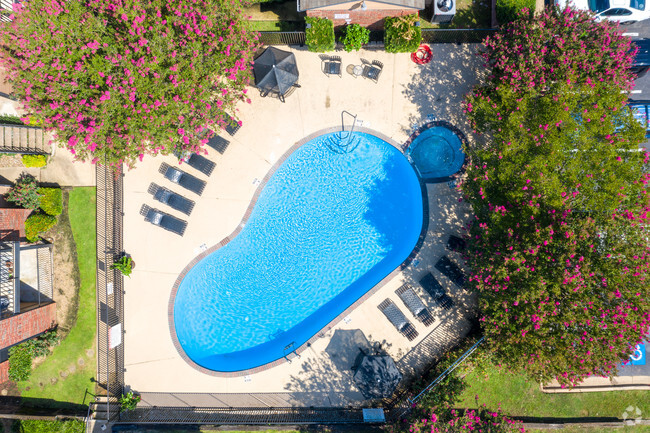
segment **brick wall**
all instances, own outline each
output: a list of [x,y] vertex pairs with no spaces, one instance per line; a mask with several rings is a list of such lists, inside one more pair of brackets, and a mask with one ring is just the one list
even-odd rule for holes
[[307,16],[314,17],[327,18],[333,21],[335,27],[339,27],[346,24],[346,19],[334,19],[335,14],[349,14],[350,24],[359,24],[373,30],[379,30],[383,29],[383,21],[386,16],[392,16],[390,17],[408,15],[415,13],[412,9],[399,9],[393,10],[389,9],[387,10],[368,10],[364,11],[360,10],[307,10]]
[[24,224],[26,219],[33,210],[27,209],[0,208],[0,240],[5,241],[25,241],[25,235]]
[[[56,323],[56,303],[51,303],[29,311],[15,315],[0,321],[0,348],[6,348],[43,332],[53,327]],[[0,363],[0,384],[8,379],[7,375],[8,362]]]

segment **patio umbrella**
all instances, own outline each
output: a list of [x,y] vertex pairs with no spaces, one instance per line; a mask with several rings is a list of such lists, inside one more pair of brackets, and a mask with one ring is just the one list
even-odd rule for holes
[[254,62],[253,68],[255,79],[255,84],[262,92],[272,92],[281,95],[285,95],[292,86],[298,81],[299,74],[294,53],[281,50],[274,47],[268,47]]
[[365,355],[354,375],[354,380],[362,394],[367,398],[386,398],[391,396],[402,378],[402,374],[398,369],[393,359],[387,355]]
[[371,351],[371,346],[364,334],[360,329],[348,330],[336,329],[325,351],[329,356],[333,364],[341,371],[350,371],[360,356]]

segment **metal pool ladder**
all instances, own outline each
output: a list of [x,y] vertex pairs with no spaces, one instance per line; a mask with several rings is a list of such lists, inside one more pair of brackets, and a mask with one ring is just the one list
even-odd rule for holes
[[[357,116],[345,110],[341,111],[341,124],[342,126],[341,131],[338,135],[338,141],[332,136],[328,141],[328,143],[333,150],[339,153],[347,153],[354,149],[359,143],[359,139],[355,140],[353,134],[356,123]],[[352,125],[349,131],[345,131],[345,114],[349,115],[352,119]]]

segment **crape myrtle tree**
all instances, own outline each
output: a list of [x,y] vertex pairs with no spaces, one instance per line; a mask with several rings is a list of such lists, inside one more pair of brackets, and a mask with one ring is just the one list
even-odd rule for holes
[[519,19],[486,40],[483,54],[488,70],[487,78],[467,96],[465,110],[474,130],[483,137],[480,144],[468,149],[471,159],[463,189],[475,212],[475,220],[470,224],[467,258],[473,272],[469,282],[479,293],[482,326],[494,361],[544,382],[556,378],[562,385],[574,385],[590,375],[611,375],[649,331],[650,315],[648,224],[647,167],[648,155],[637,150],[644,133],[624,104],[634,79],[627,70],[633,55],[628,38],[621,36],[614,24],[608,22],[596,23],[589,14],[569,9],[561,10],[548,9],[539,16],[524,10]]
[[145,155],[166,154],[177,149],[198,152],[213,133],[208,127],[217,128],[225,124],[224,112],[231,112],[238,101],[247,99],[245,87],[249,80],[252,55],[257,46],[257,35],[246,30],[239,0],[179,0],[171,2],[163,0],[32,0],[14,5],[13,20],[0,26],[0,61],[13,88],[14,95],[25,104],[26,120],[40,124],[55,135],[79,160],[131,166]]

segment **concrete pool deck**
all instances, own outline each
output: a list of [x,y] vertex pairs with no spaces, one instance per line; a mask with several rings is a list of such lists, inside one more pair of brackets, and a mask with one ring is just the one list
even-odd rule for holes
[[[335,329],[361,329],[367,338],[391,355],[404,373],[416,371],[427,358],[438,356],[470,329],[466,318],[475,305],[471,297],[432,267],[445,254],[462,267],[461,257],[444,249],[448,236],[460,233],[469,216],[469,210],[457,191],[445,184],[427,184],[430,221],[427,235],[412,264],[387,281],[354,310],[346,312],[331,329],[324,329],[316,340],[291,361],[248,376],[216,377],[199,372],[183,360],[173,345],[169,330],[167,311],[172,286],[182,269],[205,248],[215,245],[237,228],[261,180],[284,153],[297,141],[324,128],[340,125],[342,109],[357,114],[364,126],[387,136],[398,143],[404,143],[412,131],[413,124],[422,124],[432,114],[457,126],[468,136],[469,131],[463,119],[461,100],[481,72],[481,61],[474,53],[477,45],[434,45],[434,60],[426,66],[414,65],[407,54],[395,55],[379,51],[340,54],[344,65],[361,63],[361,58],[382,61],[385,66],[378,83],[348,75],[327,77],[320,71],[321,61],[317,54],[294,48],[301,77],[301,87],[283,103],[274,98],[261,98],[256,90],[250,88],[251,104],[239,104],[237,114],[244,125],[234,137],[221,133],[230,143],[223,155],[209,148],[208,158],[217,164],[210,178],[185,165],[180,168],[208,182],[201,197],[168,182],[157,170],[162,162],[178,166],[174,157],[146,158],[136,169],[126,172],[124,180],[124,248],[138,264],[130,278],[125,278],[125,379],[127,386],[143,394],[142,405],[195,406],[345,406],[363,402],[364,398],[353,383],[351,372],[338,370],[326,350]],[[404,282],[411,282],[426,303],[434,305],[416,282],[430,270],[446,286],[457,306],[447,313],[433,307],[437,322],[428,328],[414,319],[394,292]],[[183,238],[145,222],[139,211],[143,203],[189,221]],[[152,199],[146,190],[152,182],[173,190],[196,202],[192,215],[187,217]],[[410,342],[390,324],[376,306],[386,298],[391,298],[418,330],[418,338]]]

